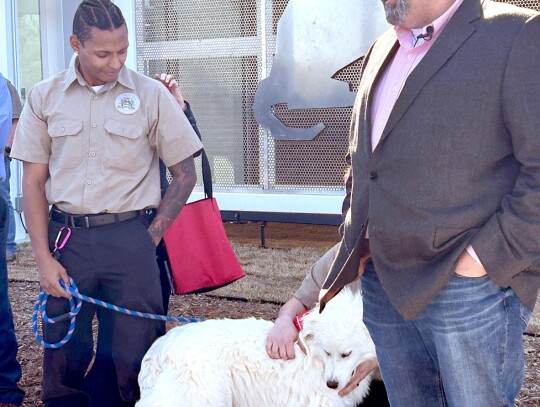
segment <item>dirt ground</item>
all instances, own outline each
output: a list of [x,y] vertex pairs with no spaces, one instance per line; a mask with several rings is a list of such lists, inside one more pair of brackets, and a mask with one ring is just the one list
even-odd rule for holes
[[[337,228],[332,226],[314,226],[290,224],[269,223],[265,228],[265,248],[261,248],[260,223],[238,224],[225,224],[227,233],[248,276],[224,289],[203,295],[172,296],[169,315],[204,318],[241,318],[253,316],[271,320],[275,318],[282,302],[290,296],[296,287],[300,284],[301,278],[309,269],[309,265],[338,240]],[[41,375],[41,365],[42,349],[34,339],[31,329],[31,311],[39,288],[36,279],[35,267],[28,245],[20,245],[17,261],[9,265],[10,285],[10,296],[13,308],[17,335],[19,343],[19,359],[23,368],[22,387],[27,393],[23,407],[34,407],[43,406],[39,399]],[[535,328],[524,336],[526,363],[526,376],[523,388],[515,405],[525,407],[540,406],[540,334]],[[276,268],[280,263],[300,262],[300,266],[295,270]],[[249,295],[244,295],[247,287],[260,286],[261,290],[256,290]],[[276,283],[276,278],[268,279],[268,274],[278,274],[280,283]],[[272,289],[268,290],[270,283]]]

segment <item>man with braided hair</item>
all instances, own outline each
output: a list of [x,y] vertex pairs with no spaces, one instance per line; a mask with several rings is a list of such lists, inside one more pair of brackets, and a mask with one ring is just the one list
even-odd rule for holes
[[[155,258],[155,247],[187,201],[196,181],[193,156],[203,147],[189,122],[168,90],[157,81],[134,72],[124,66],[128,47],[128,31],[120,9],[108,0],[84,0],[76,11],[70,45],[76,54],[68,69],[36,85],[30,92],[20,120],[11,156],[24,162],[23,188],[26,219],[42,288],[48,295],[47,312],[52,318],[68,312],[67,294],[58,281],[68,284],[71,276],[80,292],[119,306],[144,312],[161,314],[163,310],[159,273]],[[72,338],[60,349],[46,349],[44,355],[42,397],[47,407],[132,406],[139,396],[137,378],[142,358],[154,340],[164,332],[164,323],[129,316],[83,303]],[[69,317],[56,324],[44,323],[44,339],[48,342],[60,341],[68,331]],[[172,175],[171,184],[161,200],[158,162],[161,158]],[[61,228],[71,228],[71,234],[64,248],[54,258],[50,254]],[[96,354],[90,369],[93,353],[92,321],[96,312],[99,323]]]

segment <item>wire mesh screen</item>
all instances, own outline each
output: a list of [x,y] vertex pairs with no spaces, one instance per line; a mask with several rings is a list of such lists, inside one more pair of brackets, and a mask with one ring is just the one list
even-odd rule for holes
[[[262,1],[258,0],[136,0],[138,70],[148,75],[167,71],[179,79],[182,92],[193,108],[211,164],[215,189],[251,189],[325,191],[339,191],[343,189],[344,156],[346,151],[351,108],[294,110],[288,110],[285,105],[276,105],[274,113],[288,126],[307,127],[323,121],[327,128],[313,141],[277,141],[257,123],[251,110],[258,83],[271,70],[278,22],[289,0]],[[355,89],[361,64],[360,60],[337,73],[335,78],[351,83],[351,89]]]
[[232,1],[228,0],[215,1],[193,0],[136,0],[136,11],[138,70],[151,76],[157,73],[166,72],[173,74],[179,81],[182,93],[191,105],[203,137],[203,141],[211,164],[215,189],[223,187],[261,188],[261,150],[262,140],[259,128],[250,111],[258,81],[261,47],[257,32],[258,6],[255,0]]
[[495,0],[493,1],[499,2],[508,3],[516,5],[516,6],[528,8],[540,11],[540,0]]
[[[285,104],[274,105],[274,114],[288,127],[310,127],[322,121],[327,127],[314,139],[309,141],[276,140],[258,124],[251,109],[259,81],[267,77],[271,69],[276,47],[277,25],[290,0],[136,0],[137,53],[139,71],[148,75],[167,71],[179,79],[182,92],[191,105],[196,116],[213,172],[214,189],[219,190],[269,190],[300,191],[335,194],[343,190],[344,157],[347,149],[349,123],[352,107],[296,110],[289,110]],[[356,91],[362,62],[361,58],[335,74],[334,78],[348,83],[351,90]],[[540,0],[510,0],[505,2],[540,10]]]

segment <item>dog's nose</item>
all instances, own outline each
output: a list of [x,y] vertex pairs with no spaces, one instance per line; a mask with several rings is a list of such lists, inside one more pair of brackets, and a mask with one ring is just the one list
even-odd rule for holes
[[332,389],[337,389],[339,384],[338,381],[334,380],[328,380],[326,384],[328,385],[326,386]]

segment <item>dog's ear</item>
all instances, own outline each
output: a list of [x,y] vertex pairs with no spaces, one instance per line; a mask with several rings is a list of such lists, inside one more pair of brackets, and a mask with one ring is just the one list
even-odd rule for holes
[[307,333],[307,334],[301,336],[303,342],[306,343],[312,342],[314,338],[314,334],[312,333]]
[[310,349],[312,345],[315,340],[315,335],[314,331],[311,326],[309,327],[304,326],[304,328],[300,331],[299,336],[299,341],[301,346],[305,349],[305,352],[309,357],[310,353]]

